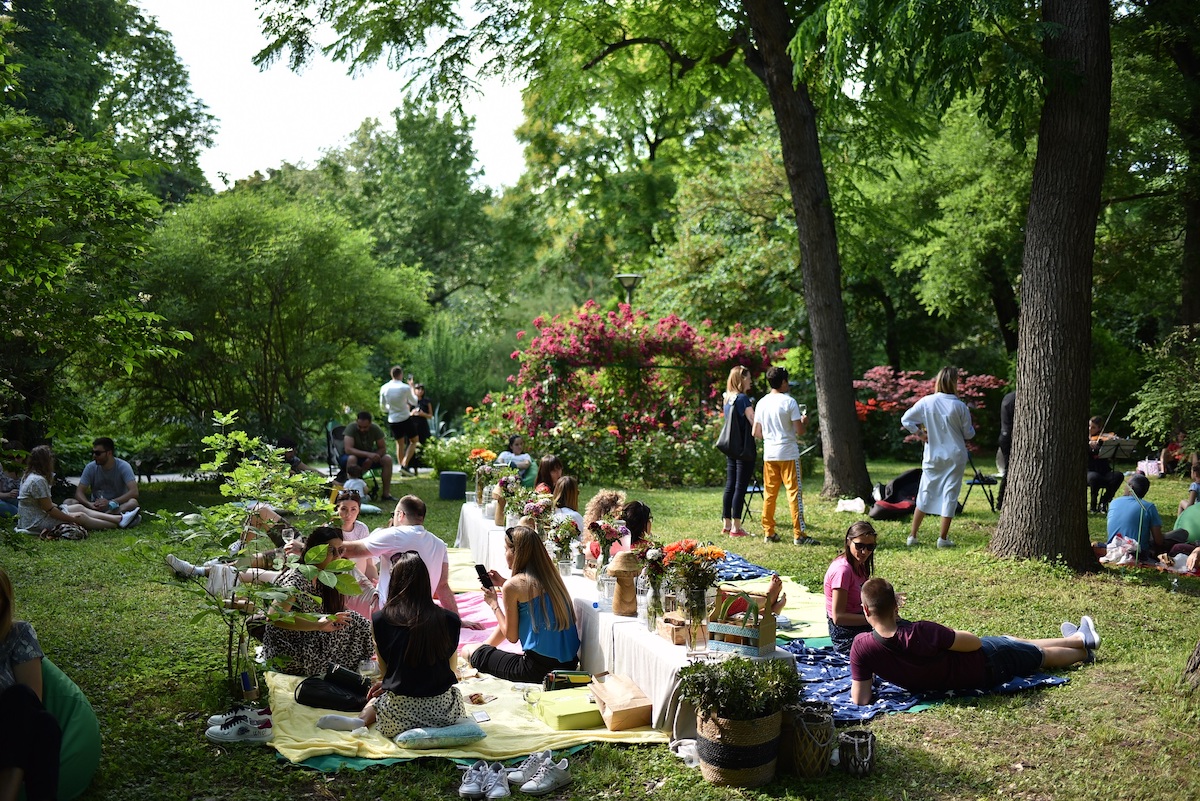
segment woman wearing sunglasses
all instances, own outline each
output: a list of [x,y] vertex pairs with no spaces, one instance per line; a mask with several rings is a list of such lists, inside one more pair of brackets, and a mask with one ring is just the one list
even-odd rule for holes
[[863,612],[861,597],[861,586],[872,576],[874,552],[877,544],[877,535],[870,522],[860,521],[850,526],[845,536],[845,551],[833,560],[824,577],[824,593],[829,633],[834,647],[838,652],[848,655],[855,635],[872,630]]

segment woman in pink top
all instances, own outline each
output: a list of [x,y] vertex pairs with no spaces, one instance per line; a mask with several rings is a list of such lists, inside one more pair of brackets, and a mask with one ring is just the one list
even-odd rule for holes
[[[377,607],[377,599],[378,571],[375,558],[367,556],[355,559],[356,567],[354,575],[362,591],[359,596],[346,596],[345,601],[345,609],[357,612],[369,621]],[[336,497],[335,502],[343,541],[347,542],[365,539],[369,536],[369,528],[358,519],[361,508],[361,496],[356,490],[342,490]]]
[[838,652],[848,655],[855,636],[860,633],[872,631],[864,615],[861,602],[861,588],[873,571],[874,564],[873,559],[877,541],[877,535],[870,522],[860,521],[850,526],[845,536],[844,552],[831,563],[824,578],[824,592],[829,633],[834,647]]

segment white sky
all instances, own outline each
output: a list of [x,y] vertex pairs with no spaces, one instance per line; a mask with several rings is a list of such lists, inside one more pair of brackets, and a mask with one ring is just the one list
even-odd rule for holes
[[[253,0],[136,0],[146,14],[156,17],[161,28],[170,32],[177,52],[189,71],[193,92],[208,105],[219,126],[214,145],[200,156],[200,165],[214,189],[222,189],[221,172],[231,181],[286,163],[314,165],[322,150],[342,145],[365,118],[374,117],[388,123],[391,111],[402,104],[404,77],[379,65],[352,79],[344,66],[320,56],[298,75],[279,62],[262,72],[252,62],[252,56],[265,45]],[[485,83],[483,93],[465,101],[466,112],[475,117],[474,145],[486,184],[495,188],[514,185],[524,168],[522,151],[512,132],[521,122],[520,87],[493,81]]]

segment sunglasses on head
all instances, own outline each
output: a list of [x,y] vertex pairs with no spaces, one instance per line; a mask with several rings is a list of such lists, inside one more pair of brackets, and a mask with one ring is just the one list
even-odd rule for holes
[[865,543],[857,541],[852,541],[851,543],[856,549],[869,552],[876,550],[877,544],[873,543]]
[[336,502],[338,503],[350,500],[357,501],[361,501],[361,493],[357,490],[342,490],[336,497]]

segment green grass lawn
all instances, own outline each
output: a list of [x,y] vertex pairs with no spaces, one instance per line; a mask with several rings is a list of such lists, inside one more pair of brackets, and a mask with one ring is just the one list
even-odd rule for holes
[[[572,760],[575,781],[560,798],[1003,798],[1025,799],[1200,798],[1200,730],[1195,699],[1183,694],[1179,675],[1200,634],[1196,603],[1200,582],[1182,577],[1173,591],[1171,578],[1151,571],[1108,570],[1080,577],[1048,564],[997,560],[985,551],[997,518],[977,490],[950,533],[961,547],[945,552],[932,548],[936,520],[927,521],[922,548],[905,549],[908,522],[878,524],[883,544],[876,557],[877,572],[907,594],[906,617],[932,619],[983,634],[1056,636],[1060,621],[1091,613],[1104,640],[1098,664],[1071,671],[1069,685],[1020,695],[941,704],[926,712],[879,717],[869,726],[878,738],[877,769],[861,781],[836,772],[817,782],[785,777],[758,791],[712,788],[662,747],[592,747]],[[19,549],[0,545],[0,562],[16,584],[18,617],[33,622],[45,651],[86,691],[101,720],[104,760],[86,799],[344,799],[457,798],[458,771],[445,759],[425,759],[399,766],[325,775],[289,766],[263,746],[218,747],[203,738],[204,719],[224,704],[224,628],[210,618],[194,623],[195,602],[175,585],[166,569],[133,544],[138,537],[164,544],[161,525],[149,520],[133,532],[98,532],[85,542],[36,542]],[[821,547],[766,544],[756,537],[722,542],[752,560],[793,576],[819,593],[824,572],[854,516],[834,512],[834,504],[817,499],[820,476],[806,480],[806,514]],[[720,541],[720,489],[632,491],[654,509],[654,536],[667,541],[685,536]],[[144,509],[178,511],[223,500],[212,484],[144,484]],[[438,500],[435,479],[403,479],[394,493],[413,492],[429,502],[428,528],[452,542],[461,504]],[[1175,479],[1155,479],[1150,494],[1169,526],[1187,484]],[[875,463],[871,474],[885,480],[909,465]],[[1103,537],[1104,520],[1091,518],[1092,539]]]

